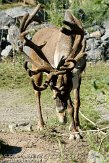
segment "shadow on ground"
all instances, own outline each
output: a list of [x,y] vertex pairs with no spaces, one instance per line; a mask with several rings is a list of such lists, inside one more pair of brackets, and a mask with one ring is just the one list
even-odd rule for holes
[[21,152],[22,151],[22,147],[14,146],[9,145],[4,143],[5,142],[1,142],[1,152],[0,153],[4,156],[11,156]]

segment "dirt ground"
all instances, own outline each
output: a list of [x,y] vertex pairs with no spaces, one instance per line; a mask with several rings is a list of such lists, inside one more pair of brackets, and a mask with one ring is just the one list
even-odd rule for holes
[[[63,128],[64,127],[58,126],[55,128],[51,127],[47,129],[45,129],[45,131],[40,132],[35,129],[36,122],[37,120],[35,103],[33,103],[25,102],[25,99],[28,94],[23,94],[20,89],[9,89],[7,90],[1,90],[0,93],[0,139],[4,140],[9,146],[9,147],[5,153],[4,158],[4,159],[0,161],[3,163],[15,163],[20,162],[25,163],[29,162],[34,163],[86,163],[87,157],[89,151],[89,147],[85,139],[85,135],[82,140],[78,141],[73,140],[73,141],[69,140],[68,137],[68,131]],[[33,125],[33,129],[34,128],[32,132],[17,132],[11,133],[9,130],[8,125],[14,123],[25,123],[23,122],[28,122]],[[44,114],[45,119],[53,113],[53,108],[47,108]]]

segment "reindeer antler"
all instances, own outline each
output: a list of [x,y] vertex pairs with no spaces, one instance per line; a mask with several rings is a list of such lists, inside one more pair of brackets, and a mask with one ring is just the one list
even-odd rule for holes
[[[68,16],[70,21],[64,20],[66,21],[63,21],[64,24],[70,27],[70,30],[65,28],[62,28],[62,32],[64,33],[65,32],[69,35],[75,35],[75,38],[74,43],[69,56],[68,57],[65,61],[64,65],[59,68],[61,69],[58,70],[52,67],[52,66],[49,62],[45,55],[43,53],[41,49],[43,47],[47,44],[45,43],[40,46],[37,45],[26,37],[26,36],[29,32],[29,30],[26,30],[26,29],[29,24],[33,19],[35,15],[38,11],[40,7],[40,3],[31,14],[27,14],[23,17],[22,22],[20,28],[21,33],[20,37],[24,39],[25,41],[25,45],[28,46],[34,50],[39,57],[40,59],[41,57],[42,66],[34,64],[34,60],[32,63],[37,67],[37,70],[33,71],[28,68],[27,63],[26,61],[25,66],[25,67],[28,72],[29,76],[32,77],[33,75],[37,75],[37,74],[42,72],[46,72],[48,75],[47,79],[43,85],[41,86],[36,85],[36,84],[32,78],[32,84],[35,90],[40,91],[41,91],[47,88],[51,81],[53,76],[66,74],[67,72],[73,70],[74,66],[75,66],[75,62],[79,60],[84,54],[84,50],[83,46],[80,46],[83,39],[84,34],[84,30],[83,29],[80,21],[73,16],[68,12],[67,11],[67,16]],[[52,88],[58,91],[61,91],[61,88],[58,88],[53,85]],[[79,46],[81,47],[80,51],[78,52],[78,48]],[[77,52],[78,54],[78,56],[76,56]],[[43,65],[43,60],[45,64]]]
[[[65,27],[61,29],[61,32],[67,35],[75,35],[75,38],[73,46],[71,51],[70,54],[65,61],[65,63],[61,68],[62,70],[66,69],[68,70],[72,70],[74,67],[77,61],[85,55],[85,53],[86,41],[83,40],[84,35],[84,31],[82,25],[82,24],[73,14],[72,16],[68,10],[65,14],[65,19],[67,18],[68,19],[63,21],[63,23],[69,27],[71,28],[69,29],[65,28]],[[81,44],[81,48],[79,53],[78,50],[80,46]]]

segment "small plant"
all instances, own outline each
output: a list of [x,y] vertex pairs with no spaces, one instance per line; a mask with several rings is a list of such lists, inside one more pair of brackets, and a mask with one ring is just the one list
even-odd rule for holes
[[49,19],[50,23],[51,23],[57,26],[61,26],[62,25],[63,15],[64,15],[63,12],[63,4],[57,0],[55,1],[56,0],[52,0],[52,1],[48,6],[49,10],[48,11]]

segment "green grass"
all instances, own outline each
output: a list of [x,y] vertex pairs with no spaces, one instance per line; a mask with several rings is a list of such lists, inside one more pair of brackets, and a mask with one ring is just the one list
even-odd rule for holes
[[[105,94],[106,98],[107,107],[109,104],[109,82],[108,84],[109,79],[109,75],[108,69],[109,71],[109,66],[105,64],[101,63],[100,63],[96,65],[91,67],[92,66],[87,66],[86,71],[83,75],[83,78],[81,86],[81,111],[90,119],[96,123],[96,121],[99,117],[99,115],[95,109],[99,103],[98,104],[96,100],[98,95],[99,94],[102,92]],[[82,124],[84,128],[86,128],[91,124],[84,122],[84,120],[82,117]],[[90,126],[89,127],[90,129]]]
[[0,10],[3,10],[15,7],[21,6],[23,4],[21,3],[13,3],[5,4],[1,4],[2,1],[0,0]]

